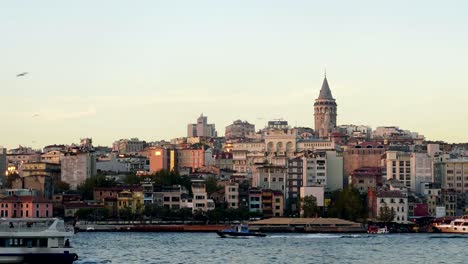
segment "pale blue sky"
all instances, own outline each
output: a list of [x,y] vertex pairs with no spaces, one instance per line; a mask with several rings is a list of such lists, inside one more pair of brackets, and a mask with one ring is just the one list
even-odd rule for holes
[[[203,112],[223,135],[225,126],[237,119],[243,119],[262,127],[267,119],[284,118],[294,125],[313,127],[313,103],[319,92],[325,66],[333,95],[338,100],[338,124],[395,125],[424,134],[427,138],[455,142],[468,141],[468,88],[468,21],[466,1],[317,1],[101,1],[32,1],[0,1],[0,118],[2,122],[0,133],[0,145],[13,147],[19,144],[40,147],[47,144],[78,142],[80,137],[92,137],[96,144],[109,144],[118,138],[137,137],[150,141],[185,136],[187,123],[191,123]],[[16,74],[25,71],[31,73],[24,78],[15,78]]]

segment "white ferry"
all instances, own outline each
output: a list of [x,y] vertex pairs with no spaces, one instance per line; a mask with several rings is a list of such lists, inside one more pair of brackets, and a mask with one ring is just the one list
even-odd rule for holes
[[459,218],[452,221],[448,224],[437,224],[433,226],[437,231],[444,233],[451,233],[468,234],[468,216],[464,216],[461,218]]
[[69,237],[73,236],[74,232],[66,230],[63,220],[55,218],[0,218],[0,263],[26,263],[30,264],[41,263],[57,263],[70,264],[77,260],[78,256],[70,245]]

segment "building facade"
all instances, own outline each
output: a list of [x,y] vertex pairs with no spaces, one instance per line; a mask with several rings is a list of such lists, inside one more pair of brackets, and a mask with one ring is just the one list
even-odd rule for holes
[[255,133],[255,125],[251,124],[250,123],[246,121],[236,120],[230,125],[225,128],[225,137],[227,140],[234,139],[239,139],[244,138],[249,134]]
[[74,152],[68,152],[62,157],[61,164],[61,180],[69,184],[71,190],[76,190],[79,185],[83,183],[86,179],[96,175],[97,171],[96,166],[96,159],[94,153],[90,152],[83,152],[78,151]]
[[203,116],[203,114],[201,114],[197,119],[197,123],[195,124],[188,124],[187,127],[187,137],[208,137],[212,138],[217,136],[217,133],[214,124],[208,124],[207,117],[208,116]]
[[53,205],[52,201],[41,197],[29,196],[12,196],[0,199],[0,217],[11,218],[47,218],[53,216]]

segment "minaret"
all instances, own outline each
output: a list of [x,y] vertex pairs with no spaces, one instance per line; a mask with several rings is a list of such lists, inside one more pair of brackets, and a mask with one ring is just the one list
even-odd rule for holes
[[315,128],[315,134],[320,138],[327,138],[330,132],[336,127],[337,107],[335,100],[332,95],[327,79],[325,74],[325,76],[319,96],[315,101],[314,106]]

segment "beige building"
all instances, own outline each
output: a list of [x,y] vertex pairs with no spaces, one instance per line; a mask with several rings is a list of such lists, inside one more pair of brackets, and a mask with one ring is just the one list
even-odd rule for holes
[[97,172],[96,167],[96,158],[94,153],[88,152],[82,152],[78,150],[73,150],[75,151],[65,153],[61,160],[61,180],[69,184],[71,190],[76,190],[79,185],[83,183],[86,179],[96,175]]
[[405,187],[411,188],[411,157],[410,153],[403,152],[397,151],[387,151],[386,154],[386,160],[385,158],[387,180],[394,179],[398,180],[403,183]]
[[286,187],[287,171],[286,167],[277,166],[269,165],[265,165],[260,167],[254,172],[252,182],[252,187],[257,188],[274,190],[275,191],[280,191],[285,192]]
[[441,161],[435,163],[435,178],[439,180],[442,184],[442,188],[448,189],[452,189],[459,193],[463,193],[468,191],[468,159],[450,159]]
[[230,183],[226,185],[225,186],[225,202],[227,203],[227,207],[229,208],[233,208],[235,209],[239,207],[239,187],[238,183]]
[[60,164],[60,160],[63,155],[62,151],[54,150],[49,152],[41,154],[41,161],[44,162],[58,164]]

